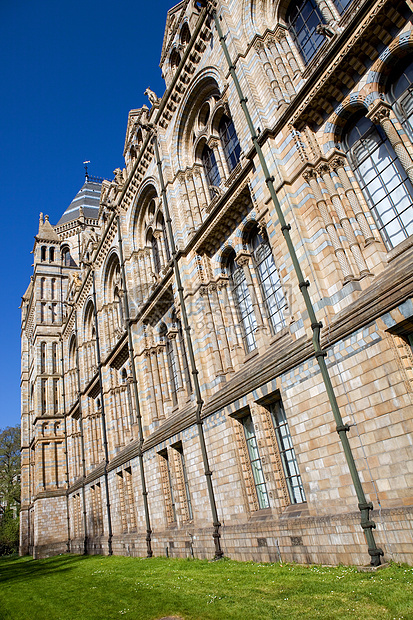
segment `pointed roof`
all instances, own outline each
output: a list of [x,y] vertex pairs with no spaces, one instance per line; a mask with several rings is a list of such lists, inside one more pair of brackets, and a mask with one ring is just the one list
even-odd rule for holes
[[84,184],[63,214],[56,226],[60,226],[66,223],[78,219],[82,214],[85,218],[98,219],[99,206],[103,179],[87,176]]
[[175,34],[177,31],[180,21],[181,16],[183,15],[188,4],[190,0],[183,0],[168,10],[161,55],[161,59],[160,64],[162,64],[164,60],[167,53],[168,47]]
[[39,224],[39,230],[35,240],[39,241],[60,242],[60,238],[49,221],[49,216],[46,214],[43,221],[43,213],[40,213]]

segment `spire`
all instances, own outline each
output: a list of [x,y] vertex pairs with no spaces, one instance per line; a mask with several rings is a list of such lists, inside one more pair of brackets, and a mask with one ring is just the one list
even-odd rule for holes
[[43,240],[53,242],[60,242],[60,238],[49,221],[49,216],[46,214],[43,220],[43,213],[40,213],[39,220],[39,228],[38,233],[36,237],[37,240]]

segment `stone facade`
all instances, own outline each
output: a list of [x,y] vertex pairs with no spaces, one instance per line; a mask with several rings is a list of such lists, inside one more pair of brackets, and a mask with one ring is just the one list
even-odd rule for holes
[[[413,395],[413,33],[411,0],[320,0],[194,3],[185,0],[169,10],[160,65],[167,89],[161,99],[148,88],[149,105],[129,112],[124,152],[125,168],[116,170],[112,182],[87,176],[83,187],[55,227],[41,215],[34,251],[34,273],[22,303],[22,479],[21,552],[40,557],[63,552],[218,557],[223,554],[242,560],[365,564],[370,560],[361,516],[341,437],[347,436],[367,502],[373,503],[374,537],[386,560],[412,562],[413,476],[412,441]],[[312,340],[317,329],[303,300],[302,290],[308,290],[321,330],[321,346],[344,426],[339,433]],[[237,89],[218,36],[216,13],[242,94]],[[273,183],[287,226],[283,226],[270,192]],[[258,156],[261,147],[270,176]],[[246,105],[253,121],[249,125],[243,110]],[[298,260],[291,257],[289,234]]]

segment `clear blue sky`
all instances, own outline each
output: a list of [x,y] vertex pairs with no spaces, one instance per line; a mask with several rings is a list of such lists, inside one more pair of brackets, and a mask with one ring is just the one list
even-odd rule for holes
[[127,0],[115,3],[104,0],[73,0],[66,2],[55,0],[0,0],[0,53],[2,60],[0,111],[1,135],[0,164],[1,186],[0,200],[3,234],[1,249],[1,310],[0,333],[2,349],[0,357],[0,429],[20,421],[20,300],[28,285],[31,272],[33,237],[37,232],[39,212],[49,213],[51,223],[55,224],[82,184],[84,179],[83,160],[91,160],[90,174],[111,178],[114,169],[121,166],[128,111],[149,102],[143,93],[149,85],[160,97],[165,89],[159,66],[167,10],[178,3],[173,1],[142,2]]

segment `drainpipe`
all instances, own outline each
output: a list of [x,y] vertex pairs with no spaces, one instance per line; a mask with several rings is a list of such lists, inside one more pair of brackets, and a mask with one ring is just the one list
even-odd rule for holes
[[[281,225],[281,230],[285,239],[298,281],[300,290],[310,319],[313,333],[312,342],[317,360],[336,424],[336,429],[341,441],[358,500],[358,507],[361,512],[361,526],[365,534],[372,566],[379,566],[381,562],[380,558],[383,554],[383,550],[376,546],[373,530],[376,527],[374,521],[370,520],[369,514],[373,507],[372,502],[367,502],[348,439],[349,426],[343,422],[326,364],[325,359],[327,352],[320,347],[320,331],[323,323],[318,322],[308,291],[310,284],[304,278],[290,234],[291,226],[286,222],[274,188],[274,177],[271,177],[247,106],[247,99],[243,94],[237,75],[226,44],[226,38],[223,34],[217,12],[212,6],[212,14],[224,54],[240,100],[240,104],[245,116],[256,152],[259,158],[265,177],[265,181],[268,188]],[[210,6],[211,2],[206,2]]]
[[108,477],[108,465],[109,461],[107,435],[103,387],[101,358],[100,349],[99,331],[98,320],[96,294],[95,277],[95,273],[94,269],[91,269],[92,276],[94,315],[96,338],[96,351],[98,371],[100,387],[101,409],[101,415],[104,455],[105,460],[104,469],[105,489],[108,525],[108,555],[113,555],[112,542],[112,531],[111,510]]
[[[121,233],[120,217],[118,214],[117,219],[118,238],[120,261],[122,274],[125,322],[128,338],[128,351],[131,368],[132,380],[138,428],[139,443],[138,450],[138,455],[140,470],[142,492],[146,524],[146,533],[147,555],[148,559],[153,556],[151,541],[151,534],[152,534],[148,501],[148,494],[146,486],[145,473],[143,455],[143,447],[144,439],[138,389],[133,343],[132,330],[130,317],[127,287],[123,250],[123,245]],[[129,396],[130,394],[129,383],[127,387]],[[130,403],[131,414],[132,416],[132,408]]]
[[68,554],[70,551],[71,540],[70,527],[69,496],[68,492],[69,486],[69,470],[68,451],[67,430],[66,407],[65,380],[64,366],[64,362],[63,339],[61,334],[59,338],[61,346],[61,366],[62,388],[63,414],[64,418],[65,462],[66,471],[65,471],[67,487],[66,496],[67,529],[68,538],[66,544]]
[[204,473],[206,480],[214,529],[213,536],[215,548],[215,559],[219,559],[223,557],[220,540],[221,536],[220,531],[221,524],[218,518],[217,510],[212,480],[212,471],[210,470],[203,428],[203,421],[201,416],[203,404],[195,358],[185,302],[184,295],[184,290],[182,285],[176,248],[172,228],[172,220],[170,214],[163,174],[156,134],[153,137],[153,141],[161,188],[161,192],[165,211],[168,234],[172,257],[174,271],[182,314],[184,329],[186,336],[186,341],[189,354],[191,369],[195,391],[197,408],[196,411],[196,421],[200,443],[204,469]]
[[79,423],[81,446],[82,470],[82,475],[83,479],[82,484],[82,499],[83,511],[84,533],[84,547],[83,551],[85,556],[87,553],[87,516],[86,509],[85,486],[86,471],[85,454],[84,444],[83,423],[83,418],[81,398],[81,385],[80,376],[79,353],[78,324],[77,326],[77,310],[74,306],[75,318],[75,326],[76,348],[77,381],[78,385],[78,399],[79,419]]

